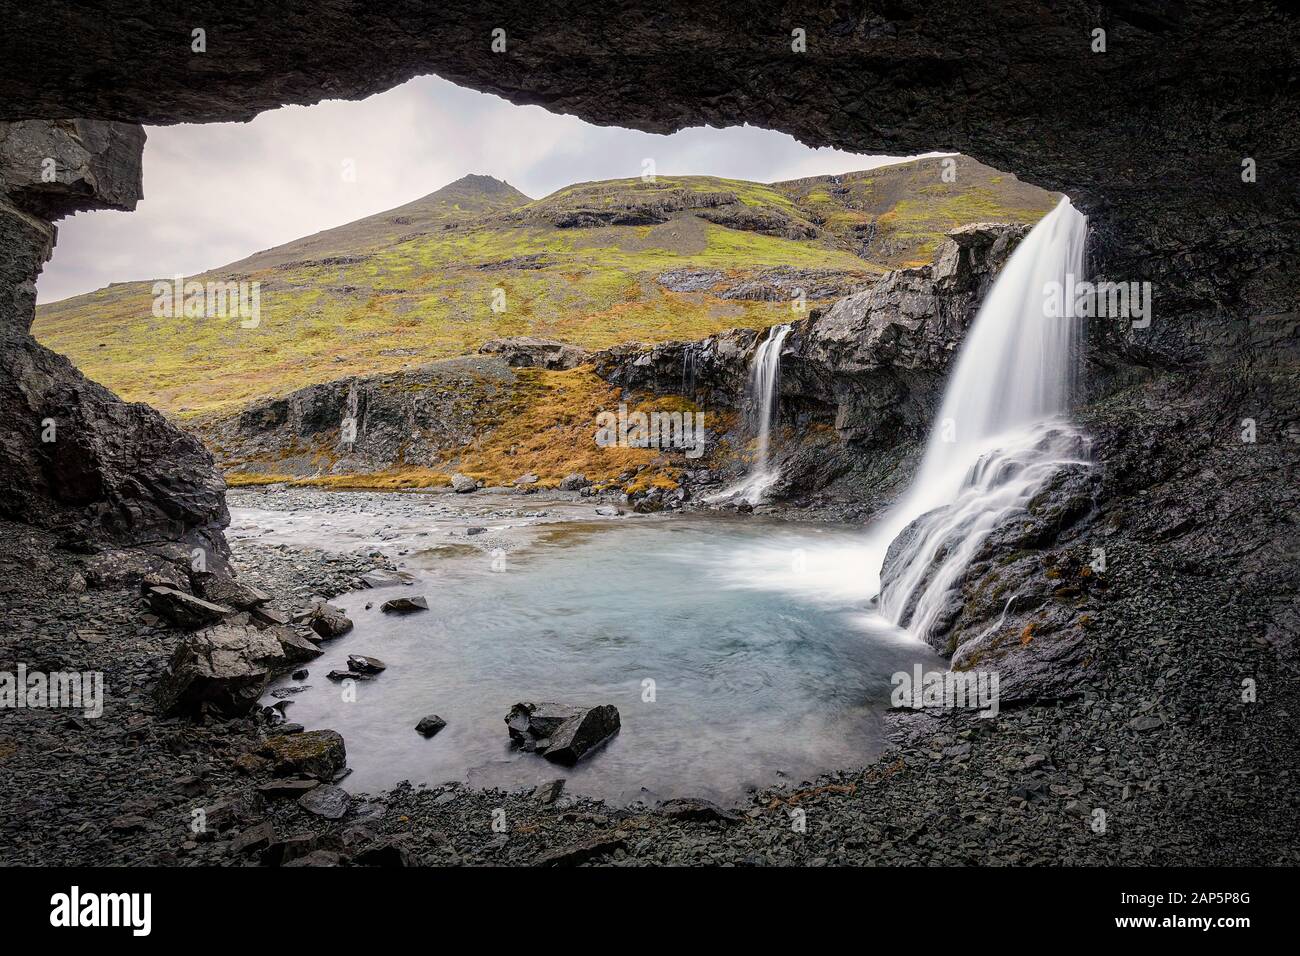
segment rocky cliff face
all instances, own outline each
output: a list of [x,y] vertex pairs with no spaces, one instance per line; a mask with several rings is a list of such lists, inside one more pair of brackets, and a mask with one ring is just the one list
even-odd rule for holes
[[224,550],[221,530],[228,522],[223,483],[203,445],[144,404],[125,404],[108,390],[86,379],[68,360],[37,344],[28,332],[34,315],[35,279],[52,250],[56,231],[52,221],[79,210],[97,208],[132,209],[140,196],[140,157],[144,134],[137,125],[79,121],[0,123],[0,321],[0,478],[8,490],[1,501],[4,516],[60,531],[75,545],[111,540],[126,543],[190,539]]
[[[771,494],[788,505],[844,505],[861,515],[892,499],[910,472],[904,465],[927,433],[950,364],[987,288],[1028,228],[993,224],[974,224],[954,231],[940,248],[933,265],[890,272],[871,287],[838,300],[830,307],[798,318],[782,350],[778,431],[772,452],[782,474]],[[646,347],[629,346],[596,353],[592,358],[597,374],[624,388],[660,394],[683,394],[711,410],[738,408],[746,403],[746,386],[753,355],[765,332],[735,330],[697,342],[675,342]],[[744,470],[744,459],[714,459],[712,481],[727,481]],[[744,445],[749,439],[742,424],[730,437],[730,446]]]

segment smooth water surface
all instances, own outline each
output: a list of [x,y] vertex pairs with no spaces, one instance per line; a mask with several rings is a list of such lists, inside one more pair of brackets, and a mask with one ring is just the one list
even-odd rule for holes
[[[336,728],[347,740],[352,790],[373,791],[403,780],[510,788],[565,776],[571,791],[623,802],[689,795],[735,800],[749,787],[810,779],[823,771],[860,765],[880,750],[879,712],[888,704],[891,675],[920,661],[928,667],[946,667],[927,647],[873,614],[855,589],[823,586],[824,571],[807,557],[839,554],[858,540],[859,531],[721,516],[672,517],[556,525],[494,569],[490,560],[446,558],[410,587],[358,592],[335,599],[357,623],[354,632],[324,645],[328,653],[309,665],[308,690],[292,696],[287,718],[311,728]],[[503,716],[520,700],[617,705],[623,730],[608,746],[571,770],[510,749]],[[356,683],[356,702],[344,701],[343,687],[324,679],[328,670],[345,667],[348,653],[380,657],[389,668],[374,681]],[[381,601],[402,594],[426,594],[431,610],[401,618],[380,613]],[[427,741],[412,729],[421,717],[432,712],[448,722],[442,733]],[[299,684],[285,679],[272,692]]]

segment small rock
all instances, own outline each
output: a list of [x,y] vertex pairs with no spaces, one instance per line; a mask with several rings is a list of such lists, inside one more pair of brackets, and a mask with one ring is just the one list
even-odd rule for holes
[[680,798],[666,801],[659,805],[658,812],[675,819],[702,822],[735,822],[740,819],[739,814],[721,807],[709,801],[696,798]]
[[381,606],[381,612],[388,613],[407,614],[428,609],[427,599],[423,596],[397,598],[384,602]]
[[419,733],[427,738],[435,735],[446,726],[446,722],[440,717],[436,715],[428,715],[420,719],[415,728]]
[[376,674],[386,670],[387,666],[383,661],[377,658],[361,655],[349,655],[347,665],[349,670],[361,674]]
[[354,627],[353,623],[342,609],[327,603],[323,603],[316,606],[309,617],[309,622],[312,630],[324,639],[336,638],[350,631]]

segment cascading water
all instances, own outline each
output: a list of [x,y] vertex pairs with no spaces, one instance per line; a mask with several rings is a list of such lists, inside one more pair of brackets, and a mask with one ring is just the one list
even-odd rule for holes
[[751,365],[747,396],[750,429],[756,436],[756,453],[753,467],[745,478],[719,495],[718,499],[743,499],[753,504],[760,501],[777,476],[770,463],[770,449],[772,426],[779,406],[780,359],[783,342],[793,329],[789,324],[772,327],[768,336],[759,346]]
[[1087,221],[1065,198],[1029,232],[1006,263],[973,321],[955,365],[916,476],[904,497],[868,529],[864,543],[856,548],[801,549],[800,573],[792,574],[788,551],[779,547],[753,548],[736,555],[728,577],[730,586],[865,600],[878,596],[880,617],[868,618],[891,628],[904,627],[923,640],[946,611],[961,577],[989,533],[1023,509],[1061,468],[1086,463],[1086,439],[1065,420],[1076,384],[1080,321],[1047,315],[1050,284],[1082,279]]
[[[1085,460],[1083,437],[1063,420],[1076,386],[1079,319],[1048,317],[1045,309],[1049,284],[1083,276],[1087,219],[1065,198],[1033,228],[1013,253],[978,312],[958,358],[916,477],[905,498],[872,530],[871,589],[879,593],[881,613],[923,638],[944,608],[951,591],[987,534],[1027,503],[1062,466]],[[882,583],[881,569],[889,543],[915,522],[901,541]]]

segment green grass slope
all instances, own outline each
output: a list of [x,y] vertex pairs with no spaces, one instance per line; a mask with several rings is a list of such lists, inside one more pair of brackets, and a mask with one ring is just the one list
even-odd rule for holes
[[[769,185],[708,177],[660,177],[653,183],[625,180],[573,185],[535,202],[506,183],[471,175],[410,204],[265,251],[191,279],[259,281],[262,319],[256,328],[243,328],[237,318],[162,318],[152,315],[151,283],[123,283],[39,308],[33,331],[38,339],[120,394],[184,416],[230,410],[254,399],[347,375],[389,371],[474,351],[489,338],[526,334],[557,338],[593,349],[624,342],[702,337],[729,327],[769,325],[790,317],[790,302],[726,298],[727,287],[770,269],[815,270],[847,286],[865,284],[886,269],[927,260],[947,230],[973,220],[1034,221],[1053,206],[1054,196],[961,157],[957,183],[942,183],[938,160],[924,160],[865,172]],[[707,289],[674,293],[657,277],[678,270],[717,271],[723,278]]]

